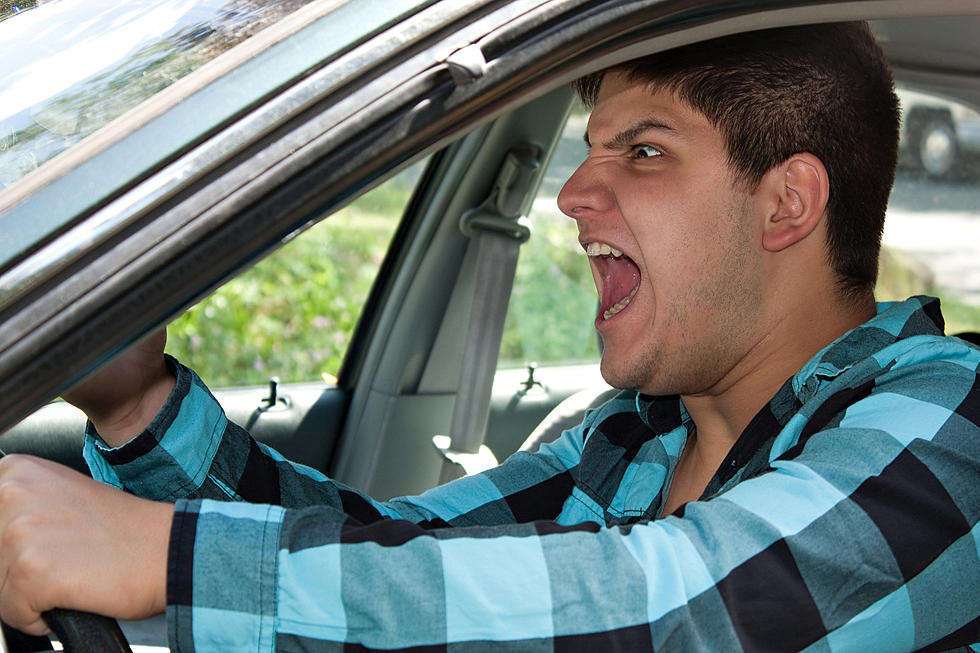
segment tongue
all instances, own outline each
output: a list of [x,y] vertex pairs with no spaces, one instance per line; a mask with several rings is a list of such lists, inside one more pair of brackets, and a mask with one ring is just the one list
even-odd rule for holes
[[610,256],[604,256],[594,259],[597,264],[597,268],[602,278],[602,288],[601,305],[598,313],[602,315],[621,300],[629,295],[639,285],[641,277],[639,269],[632,260],[625,256],[617,258]]

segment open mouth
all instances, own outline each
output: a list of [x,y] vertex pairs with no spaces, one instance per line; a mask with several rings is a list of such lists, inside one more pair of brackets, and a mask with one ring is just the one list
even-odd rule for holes
[[585,248],[592,264],[600,299],[599,313],[603,320],[608,320],[622,311],[629,305],[639,288],[641,277],[639,269],[633,261],[621,251],[605,243],[589,242]]

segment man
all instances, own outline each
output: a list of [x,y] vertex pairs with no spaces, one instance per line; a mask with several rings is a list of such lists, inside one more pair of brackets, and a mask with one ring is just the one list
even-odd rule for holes
[[974,532],[980,512],[980,351],[943,336],[937,302],[923,298],[876,308],[872,294],[880,232],[896,159],[898,112],[889,72],[865,25],[847,24],[791,28],[730,37],[628,63],[579,83],[592,111],[587,136],[591,152],[559,196],[559,206],[577,222],[602,302],[596,325],[604,341],[602,374],[623,392],[537,454],[518,453],[498,468],[409,498],[377,503],[314,472],[292,466],[229,423],[194,373],[162,357],[159,335],[68,395],[92,418],[84,450],[95,477],[146,498],[118,492],[48,463],[12,457],[0,461],[0,615],[18,627],[42,633],[39,611],[58,604],[133,619],[166,610],[175,650],[337,650],[345,643],[372,649],[533,650],[903,650],[965,646],[980,640],[980,565]]

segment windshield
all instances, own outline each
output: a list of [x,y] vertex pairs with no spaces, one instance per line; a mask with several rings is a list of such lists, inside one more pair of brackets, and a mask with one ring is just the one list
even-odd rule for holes
[[55,0],[48,2],[3,3],[0,7],[0,187],[4,188],[132,108],[250,36],[287,15],[311,0],[146,0],[123,3],[106,0]]

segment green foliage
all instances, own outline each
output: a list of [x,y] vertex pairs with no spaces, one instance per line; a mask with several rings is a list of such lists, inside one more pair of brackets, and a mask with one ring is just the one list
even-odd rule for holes
[[924,265],[914,258],[899,251],[883,247],[880,254],[879,261],[878,280],[875,290],[876,299],[880,301],[900,301],[910,296],[922,294],[933,295],[938,294],[931,271]]
[[522,247],[500,353],[501,365],[516,366],[531,362],[571,363],[598,360],[597,336],[593,325],[597,307],[595,288],[585,255],[577,241],[575,223],[563,216],[531,214],[533,228],[531,240]]
[[967,332],[980,332],[980,306],[967,304],[952,298],[942,298],[941,304],[943,315],[946,321],[946,333],[952,335]]
[[261,384],[274,375],[290,381],[314,380],[336,375],[376,274],[397,225],[399,213],[377,215],[356,204],[336,214],[290,242],[251,269],[231,281],[171,324],[168,330],[168,351],[196,369],[211,385],[222,386]]
[[[312,380],[336,376],[374,280],[421,167],[415,168],[377,189],[295,239],[211,295],[169,326],[168,351],[191,366],[213,386],[262,384],[273,374],[285,381]],[[501,353],[505,363],[519,365],[529,361],[572,362],[597,359],[596,335],[592,324],[596,307],[595,290],[584,254],[576,243],[574,222],[554,215],[532,215],[534,235],[522,250]]]

